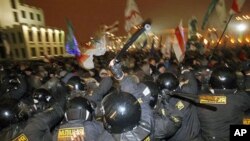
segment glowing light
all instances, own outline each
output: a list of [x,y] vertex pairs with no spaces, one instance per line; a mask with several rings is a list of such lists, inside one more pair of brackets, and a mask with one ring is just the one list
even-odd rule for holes
[[203,41],[206,46],[208,44],[208,40],[207,39],[203,39],[205,40]]
[[5,116],[9,116],[9,112],[5,111],[4,114]]
[[242,41],[239,37],[238,42],[241,43],[242,43]]
[[240,32],[242,32],[246,30],[247,28],[246,24],[240,23],[242,24],[238,24],[237,26],[237,30]]
[[250,41],[247,37],[246,39],[245,39],[248,44]]
[[196,33],[196,35],[199,39],[200,38],[203,36],[199,33]]
[[235,43],[235,40],[233,38],[229,41],[232,43]]

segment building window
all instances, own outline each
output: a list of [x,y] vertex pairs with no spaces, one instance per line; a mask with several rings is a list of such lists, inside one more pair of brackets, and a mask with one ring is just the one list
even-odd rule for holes
[[11,0],[11,4],[12,8],[16,9],[16,5],[15,0]]
[[60,47],[61,54],[63,54],[63,47]]
[[30,30],[28,31],[29,41],[33,42],[33,35],[32,30]]
[[8,42],[9,41],[9,37],[7,33],[5,34],[5,38]]
[[58,53],[57,47],[54,47],[54,54],[57,55]]
[[0,33],[0,44],[2,44],[4,39],[4,35],[1,31]]
[[37,14],[37,20],[40,21],[41,21],[41,19],[40,14]]
[[37,30],[38,42],[39,42],[43,41],[41,39],[41,33],[42,32],[38,31]]
[[36,48],[31,48],[31,56],[34,57],[36,56]]
[[34,16],[32,12],[30,12],[30,19],[32,19],[33,21],[34,17]]
[[62,38],[61,40],[62,36],[60,32],[59,35],[59,42],[61,42]]
[[51,48],[49,47],[47,47],[47,54],[50,55],[51,55]]
[[54,31],[52,34],[53,40],[53,42],[56,42],[55,35]]
[[15,22],[19,22],[18,17],[18,16],[17,12],[13,12],[14,16],[14,20]]
[[39,48],[40,56],[44,56],[44,48],[42,47]]
[[21,32],[18,32],[19,40],[20,44],[21,43],[25,42],[23,40],[23,36]]
[[26,56],[25,49],[23,48],[21,48],[22,57],[25,58],[26,58]]
[[22,10],[21,13],[22,13],[22,17],[25,18],[26,18],[26,14],[24,10]]
[[45,32],[45,36],[46,42],[49,42],[49,39],[48,32]]
[[15,33],[11,33],[13,43],[16,44],[16,40]]
[[15,49],[15,54],[17,58],[21,57],[19,56],[19,52],[18,49]]

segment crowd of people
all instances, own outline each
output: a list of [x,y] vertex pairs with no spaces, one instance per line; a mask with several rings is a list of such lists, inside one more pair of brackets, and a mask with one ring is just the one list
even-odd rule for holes
[[34,61],[4,61],[0,63],[0,140],[5,141],[109,141],[229,141],[229,130],[231,125],[250,123],[249,111],[250,107],[250,47],[245,46],[234,48],[220,47],[204,51],[194,50],[187,50],[183,62],[178,62],[173,53],[166,57],[159,50],[155,50],[154,54],[140,50],[133,52],[127,52],[120,61],[115,60],[115,53],[107,52],[102,56],[94,57],[95,68],[90,70],[83,69],[74,58],[55,57],[46,62],[40,60]]

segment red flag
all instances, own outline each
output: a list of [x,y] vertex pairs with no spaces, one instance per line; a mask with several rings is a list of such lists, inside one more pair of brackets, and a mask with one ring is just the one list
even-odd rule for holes
[[177,28],[176,26],[175,32],[175,36],[177,41],[177,45],[176,42],[173,47],[174,49],[175,54],[178,61],[181,62],[184,58],[186,49],[185,48],[185,43],[184,34],[184,30],[182,26],[182,20]]
[[230,10],[230,14],[233,14],[240,13],[242,7],[245,1],[246,0],[233,0],[233,2]]

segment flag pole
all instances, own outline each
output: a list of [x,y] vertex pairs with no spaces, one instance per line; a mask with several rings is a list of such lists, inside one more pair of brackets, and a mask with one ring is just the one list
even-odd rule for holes
[[210,57],[209,58],[209,62],[211,60],[214,54],[215,50],[218,46],[220,42],[223,37],[223,35],[224,35],[229,23],[230,23],[231,20],[233,16],[233,14],[231,14],[228,21],[227,22],[223,31],[218,41],[217,42],[216,46],[214,47],[213,52],[212,52]]
[[231,20],[233,16],[233,14],[231,14],[229,20],[228,20],[222,33],[215,47],[216,49],[218,47],[219,43],[223,37],[227,28],[229,23]]

